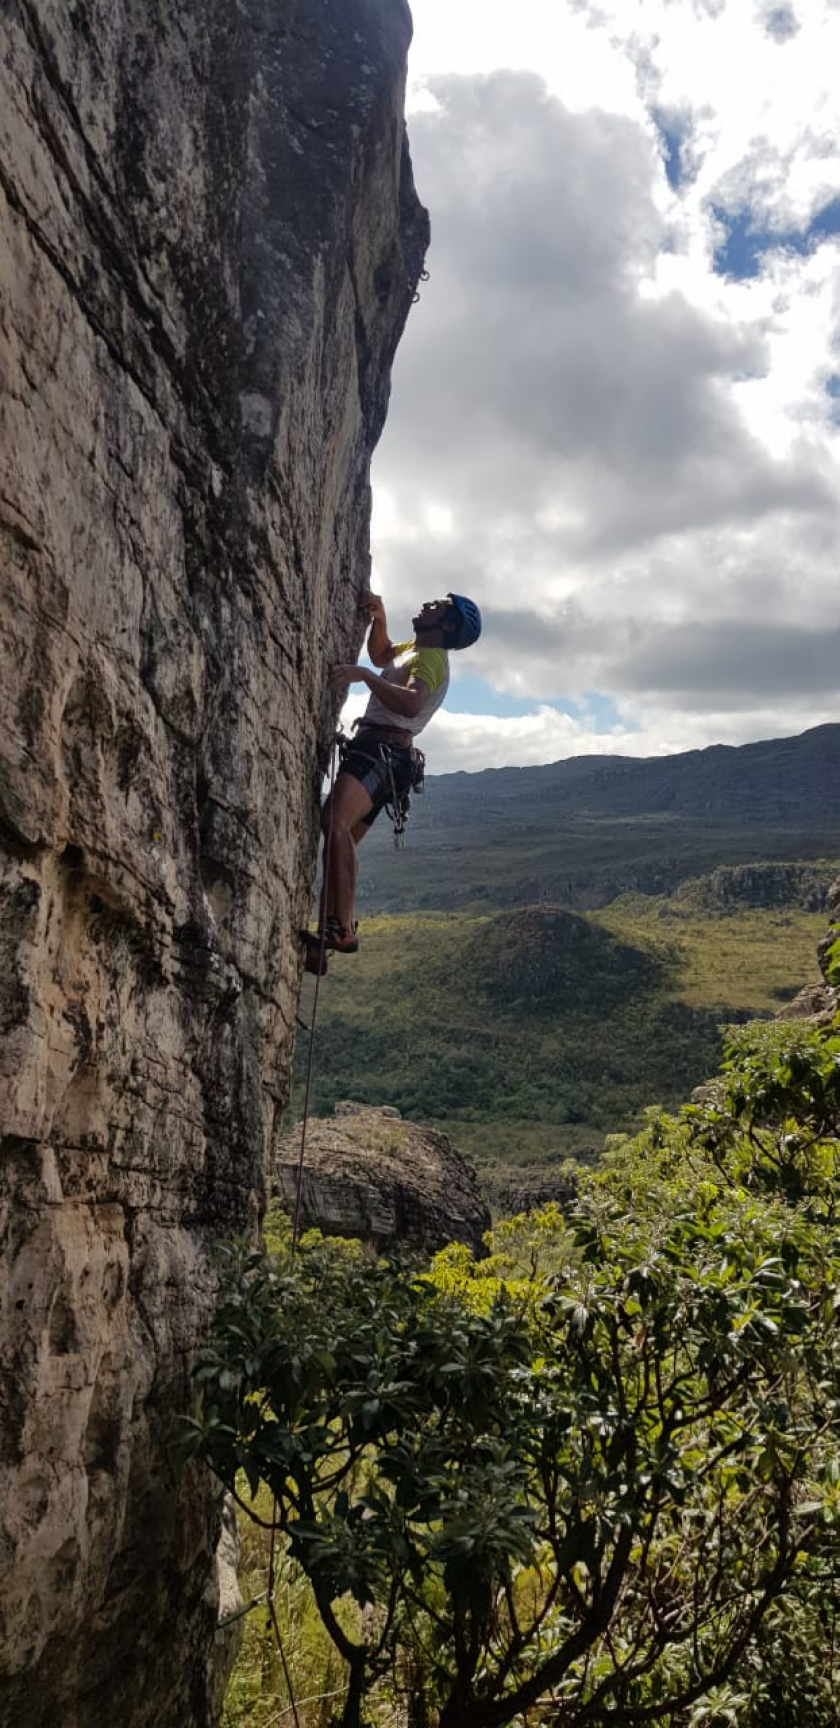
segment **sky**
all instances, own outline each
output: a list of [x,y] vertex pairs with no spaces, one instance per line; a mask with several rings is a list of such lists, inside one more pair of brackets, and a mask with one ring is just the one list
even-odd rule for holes
[[840,671],[840,76],[840,0],[416,0],[406,113],[417,189],[432,218],[428,273],[395,361],[390,415],[374,463],[373,586],[384,595],[392,636],[405,634],[420,601],[453,590],[473,595],[485,616],[481,643],[452,659],[453,687],[424,739],[431,772],[546,762],[594,752],[644,756],[785,735],[837,718]]

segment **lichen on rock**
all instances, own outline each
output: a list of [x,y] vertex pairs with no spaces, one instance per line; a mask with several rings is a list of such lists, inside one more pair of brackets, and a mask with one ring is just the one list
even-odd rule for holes
[[220,1507],[207,1481],[172,1470],[166,1448],[171,1414],[187,1400],[191,1354],[214,1302],[216,1239],[255,1225],[288,1081],[301,960],[294,934],[311,900],[321,759],[331,722],[324,665],[358,647],[357,596],[369,573],[369,461],[387,406],[391,363],[422,265],[428,225],[413,188],[401,109],[410,17],[402,0],[186,0],[182,3],[10,0],[0,70],[0,547],[0,1220],[0,1726],[204,1728],[218,1700],[206,1663],[218,1605],[211,1581]]

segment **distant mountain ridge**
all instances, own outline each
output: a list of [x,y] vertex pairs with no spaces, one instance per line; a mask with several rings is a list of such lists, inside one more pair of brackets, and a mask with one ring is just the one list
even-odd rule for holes
[[[431,777],[436,805],[452,798],[484,805],[486,816],[498,805],[550,799],[592,814],[650,814],[677,811],[697,815],[708,809],[742,815],[746,797],[752,815],[760,821],[780,811],[813,811],[814,802],[826,803],[831,796],[840,807],[840,724],[817,727],[799,736],[735,746],[718,745],[669,756],[642,758],[619,756],[577,757],[535,767],[488,769],[473,773],[457,773]],[[425,811],[417,820],[418,830],[423,824]]]
[[736,746],[719,745],[665,757],[582,756],[538,767],[509,767],[428,777],[426,793],[413,801],[405,859],[393,856],[387,820],[380,819],[360,855],[360,903],[369,908],[404,910],[474,904],[506,906],[545,896],[569,905],[596,906],[629,888],[668,893],[681,881],[724,864],[764,859],[805,859],[837,855],[840,850],[840,724],[828,724],[795,736]]

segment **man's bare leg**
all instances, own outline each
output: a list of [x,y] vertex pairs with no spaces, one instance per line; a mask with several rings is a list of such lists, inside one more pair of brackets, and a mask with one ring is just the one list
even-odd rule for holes
[[320,910],[321,929],[327,920],[334,918],[343,930],[352,933],[357,871],[356,846],[367,830],[364,818],[372,808],[372,799],[361,783],[351,776],[339,774],[322,812],[321,827],[324,838],[324,874]]

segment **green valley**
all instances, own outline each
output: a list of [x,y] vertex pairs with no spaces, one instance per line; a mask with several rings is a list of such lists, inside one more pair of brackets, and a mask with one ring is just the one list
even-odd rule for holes
[[[341,1099],[388,1106],[448,1132],[476,1163],[491,1199],[502,1209],[555,1194],[563,1161],[596,1159],[607,1134],[637,1129],[648,1106],[675,1107],[718,1066],[721,1025],[774,1014],[804,986],[820,980],[814,949],[825,929],[825,890],[840,871],[840,726],[825,726],[793,739],[645,761],[596,758],[433,778],[412,812],[407,851],[395,854],[385,817],[360,849],[361,952],[353,957],[334,956],[320,1001],[311,1108],[324,1115]],[[299,1110],[306,1039],[300,1036],[292,1107]]]
[[[334,957],[319,1009],[312,1109],[323,1115],[341,1098],[396,1106],[403,1114],[442,1127],[471,1155],[496,1201],[531,1199],[556,1187],[556,1169],[569,1155],[591,1160],[608,1133],[636,1126],[650,1103],[673,1108],[718,1065],[721,1024],[773,1013],[803,985],[819,981],[814,948],[826,925],[823,912],[746,908],[727,915],[697,909],[687,900],[626,895],[600,912],[581,915],[545,905],[497,915],[438,914],[386,915],[364,921],[361,951],[353,958]],[[301,1038],[298,1055],[299,1071],[307,1042]],[[828,880],[840,867],[825,865]]]
[[380,819],[359,852],[359,906],[364,911],[489,910],[543,900],[577,909],[596,908],[633,889],[651,895],[672,894],[684,880],[711,873],[720,866],[840,856],[840,725],[817,727],[799,736],[731,748],[721,746],[648,760],[613,757],[578,757],[544,766],[429,776],[425,793],[413,801],[405,853],[394,851],[387,821]]

